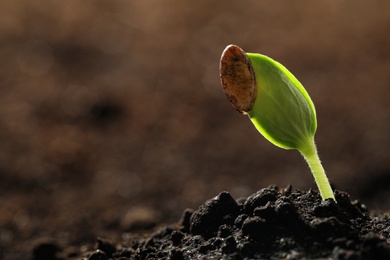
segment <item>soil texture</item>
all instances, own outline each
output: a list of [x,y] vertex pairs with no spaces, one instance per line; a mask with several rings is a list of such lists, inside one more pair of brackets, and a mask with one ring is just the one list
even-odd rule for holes
[[[144,237],[128,234],[123,236],[123,241],[117,244],[98,237],[95,249],[83,253],[83,257],[90,260],[101,259],[231,259],[390,259],[390,218],[386,214],[370,212],[365,205],[356,200],[351,201],[348,193],[336,190],[335,195],[337,203],[330,199],[323,201],[317,191],[310,190],[306,192],[299,190],[292,190],[291,185],[282,190],[275,186],[271,186],[260,190],[246,198],[234,199],[229,192],[223,192],[202,204],[196,211],[188,209],[184,211],[181,219],[177,224],[163,227],[153,234]],[[35,259],[56,259],[56,252],[61,250],[56,244],[43,244],[35,249]]]

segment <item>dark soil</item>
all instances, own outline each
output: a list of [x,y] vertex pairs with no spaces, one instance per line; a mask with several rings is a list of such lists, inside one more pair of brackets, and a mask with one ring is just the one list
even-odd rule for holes
[[[222,192],[217,196],[209,200],[194,211],[190,209],[185,210],[181,219],[176,225],[165,226],[149,236],[142,237],[126,236],[120,244],[116,244],[101,238],[97,239],[96,249],[83,253],[84,258],[91,260],[100,259],[194,259],[390,259],[390,220],[389,215],[371,212],[359,201],[350,201],[348,193],[335,190],[337,203],[330,199],[322,201],[317,191],[311,190],[307,192],[296,190],[292,190],[291,185],[284,189],[279,189],[275,185],[260,190],[247,198],[234,199],[228,192]],[[62,250],[55,244],[41,244],[35,250],[35,259],[56,259],[57,252]],[[73,257],[79,256],[75,253]]]

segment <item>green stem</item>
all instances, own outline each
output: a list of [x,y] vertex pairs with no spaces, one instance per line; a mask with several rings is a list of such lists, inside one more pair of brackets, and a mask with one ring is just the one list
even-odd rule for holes
[[316,146],[313,137],[308,144],[307,145],[307,146],[302,149],[300,149],[301,154],[303,155],[307,162],[311,170],[320,193],[323,200],[329,199],[330,198],[336,201],[331,187],[328,179],[325,173],[325,171],[323,167],[319,158]]

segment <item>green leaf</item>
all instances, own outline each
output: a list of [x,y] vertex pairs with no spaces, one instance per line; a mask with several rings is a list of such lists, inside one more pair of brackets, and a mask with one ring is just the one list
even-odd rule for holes
[[307,145],[307,142],[314,138],[317,126],[315,109],[313,103],[308,94],[300,82],[282,65],[276,61],[264,55],[247,53],[255,74],[257,89],[257,96],[251,109],[247,112],[251,120],[255,126],[264,137],[277,146],[287,149],[300,149]]

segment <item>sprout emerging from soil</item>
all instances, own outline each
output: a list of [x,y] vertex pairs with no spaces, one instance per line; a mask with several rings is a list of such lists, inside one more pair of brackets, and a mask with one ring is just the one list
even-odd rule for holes
[[300,151],[311,169],[323,200],[330,198],[336,200],[322,165],[320,161],[314,139],[317,126],[315,107],[307,92],[294,75],[281,64],[265,55],[246,53],[236,45],[230,45],[223,51],[220,63],[220,76],[223,89],[228,99],[236,110],[247,115],[260,133],[273,144],[284,149],[295,149]]

